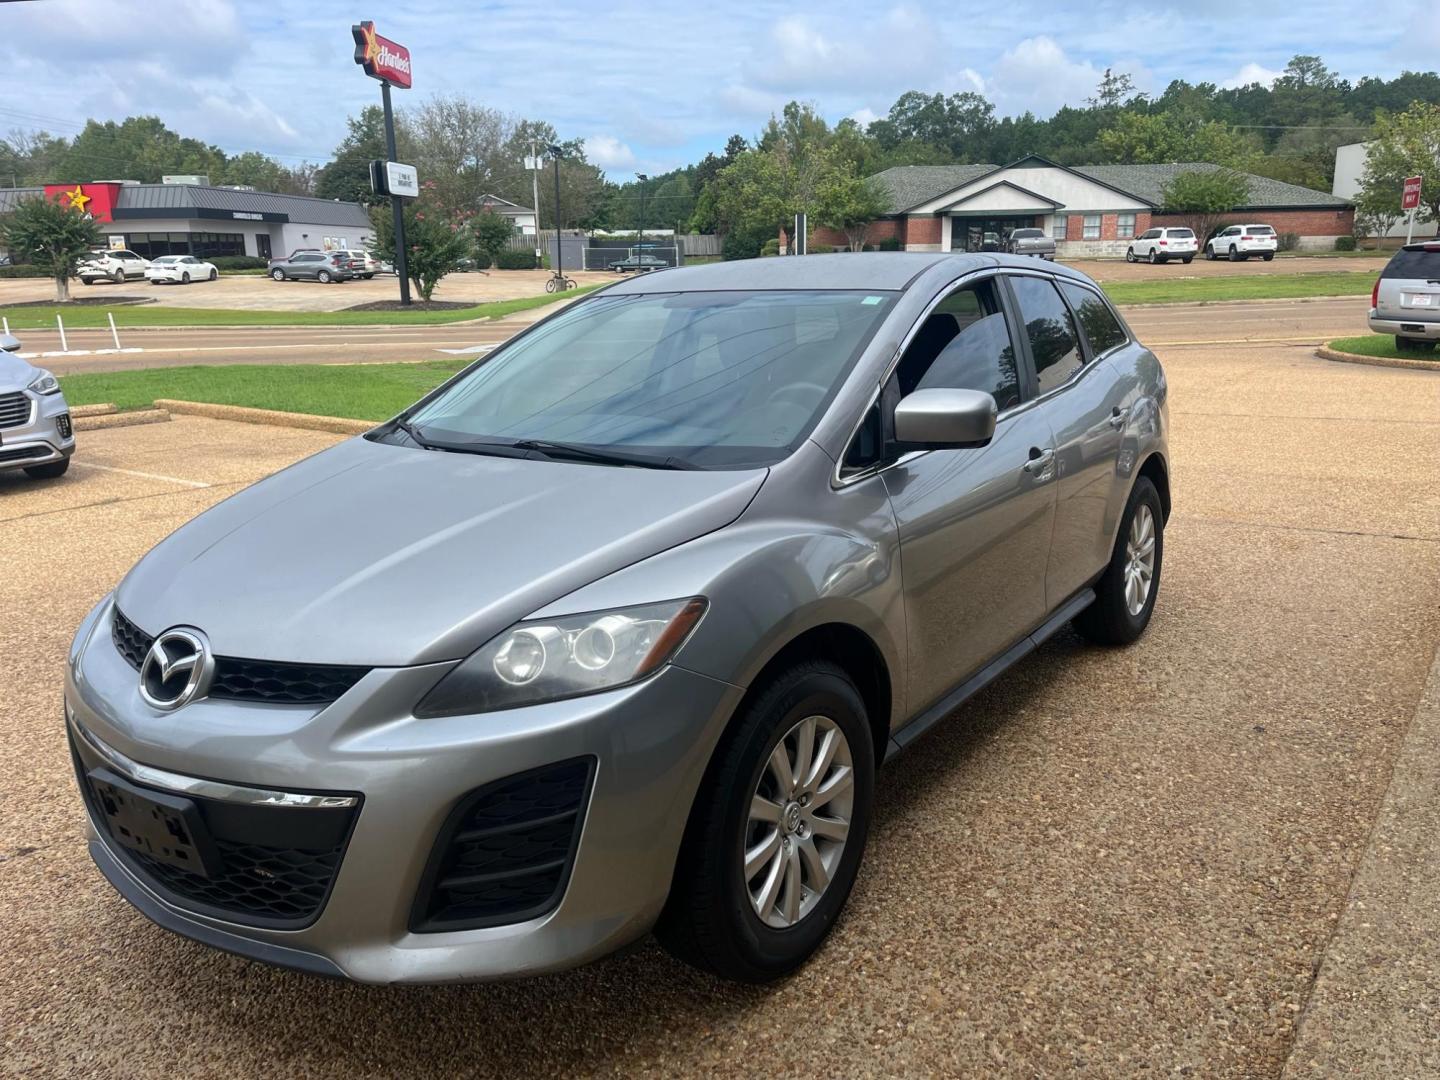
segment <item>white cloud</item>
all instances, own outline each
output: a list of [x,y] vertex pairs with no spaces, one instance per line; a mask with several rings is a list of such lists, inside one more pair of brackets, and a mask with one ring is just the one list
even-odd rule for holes
[[1093,94],[1103,75],[1103,70],[1088,61],[1073,61],[1053,38],[1042,35],[1025,39],[1001,55],[995,64],[987,84],[998,111],[1003,114],[1018,114],[1028,109],[1046,118],[1064,104],[1082,106],[1085,98]]
[[628,145],[611,135],[591,135],[584,140],[586,157],[589,162],[608,171],[628,168],[636,164],[636,156]]
[[[753,86],[788,93],[807,93],[822,90],[892,89],[932,78],[943,55],[939,47],[942,35],[938,27],[922,12],[906,5],[892,8],[880,21],[848,18],[821,25],[804,16],[790,16],[779,20],[770,27],[769,40],[745,66],[746,82]],[[903,50],[904,64],[896,64],[894,51],[877,45],[888,42]]]
[[1270,85],[1284,72],[1265,68],[1256,62],[1249,62],[1242,66],[1234,75],[1222,82],[1222,87],[1228,89],[1247,86],[1253,83],[1259,83],[1266,86]]
[[879,114],[867,107],[862,107],[849,114],[848,118],[853,120],[863,128],[864,128],[879,118]]

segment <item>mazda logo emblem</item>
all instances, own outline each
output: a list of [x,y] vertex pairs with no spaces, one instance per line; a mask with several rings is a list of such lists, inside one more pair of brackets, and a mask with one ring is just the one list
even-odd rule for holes
[[139,691],[143,700],[155,709],[166,711],[177,709],[206,695],[214,672],[214,660],[208,641],[200,630],[189,628],[173,628],[162,633],[154,640],[141,665]]

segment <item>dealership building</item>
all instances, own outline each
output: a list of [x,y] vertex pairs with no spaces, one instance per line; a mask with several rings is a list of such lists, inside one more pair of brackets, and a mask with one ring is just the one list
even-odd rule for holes
[[[1003,238],[1016,227],[1039,227],[1056,240],[1058,254],[1071,257],[1124,255],[1129,240],[1152,227],[1185,225],[1184,220],[1164,208],[1164,189],[1181,173],[1214,171],[1220,167],[1209,163],[1065,166],[1032,154],[1009,165],[900,166],[872,177],[889,202],[889,213],[871,225],[866,243],[897,242],[907,251],[979,251],[986,242],[986,233]],[[1269,224],[1279,233],[1295,233],[1299,249],[1333,249],[1336,237],[1354,233],[1354,206],[1347,198],[1242,172],[1249,184],[1248,197],[1225,221]],[[846,237],[832,230],[817,230],[816,242],[843,246]]]
[[147,258],[170,254],[188,254],[203,258],[246,255],[264,259],[279,257],[300,248],[361,249],[373,242],[373,228],[365,208],[356,203],[197,184],[144,184],[129,182],[51,184],[43,187],[0,189],[0,214],[12,208],[19,200],[41,196],[56,198],[94,217],[112,249],[127,248]]

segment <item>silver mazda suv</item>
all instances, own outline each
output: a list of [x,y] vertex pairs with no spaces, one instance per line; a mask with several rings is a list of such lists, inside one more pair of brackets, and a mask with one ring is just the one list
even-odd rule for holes
[[1005,255],[880,252],[732,262],[629,279],[580,300],[499,347],[390,422],[290,467],[203,513],[155,547],[82,622],[71,650],[64,708],[95,861],[112,884],[152,921],[201,942],[283,966],[372,982],[450,981],[541,973],[589,961],[652,931],[681,958],[732,979],[761,983],[795,969],[820,945],[841,913],[861,865],[879,769],[1068,622],[1094,642],[1125,645],[1144,631],[1157,599],[1169,498],[1165,375],[1089,278],[1066,268]]

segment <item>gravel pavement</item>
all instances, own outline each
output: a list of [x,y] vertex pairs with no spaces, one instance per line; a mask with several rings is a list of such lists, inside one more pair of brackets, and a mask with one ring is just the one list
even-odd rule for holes
[[[197,419],[86,434],[71,474],[46,486],[0,476],[7,570],[0,577],[0,692],[9,709],[0,737],[0,1073],[52,1076],[394,1076],[723,1075],[1278,1076],[1285,1066],[1382,806],[1440,636],[1440,379],[1429,373],[1329,364],[1294,346],[1162,349],[1172,386],[1174,500],[1161,598],[1149,634],[1129,650],[1103,651],[1062,633],[886,771],[861,882],[835,935],[803,973],[772,989],[735,989],[685,969],[649,943],[576,972],[526,982],[442,988],[379,988],[321,981],[214,952],[153,927],[118,898],[89,862],[59,717],[60,666],[73,625],[138,556],[174,527],[245,483],[332,442],[333,436]],[[1327,981],[1386,981],[1393,969],[1357,963],[1327,967]]]

